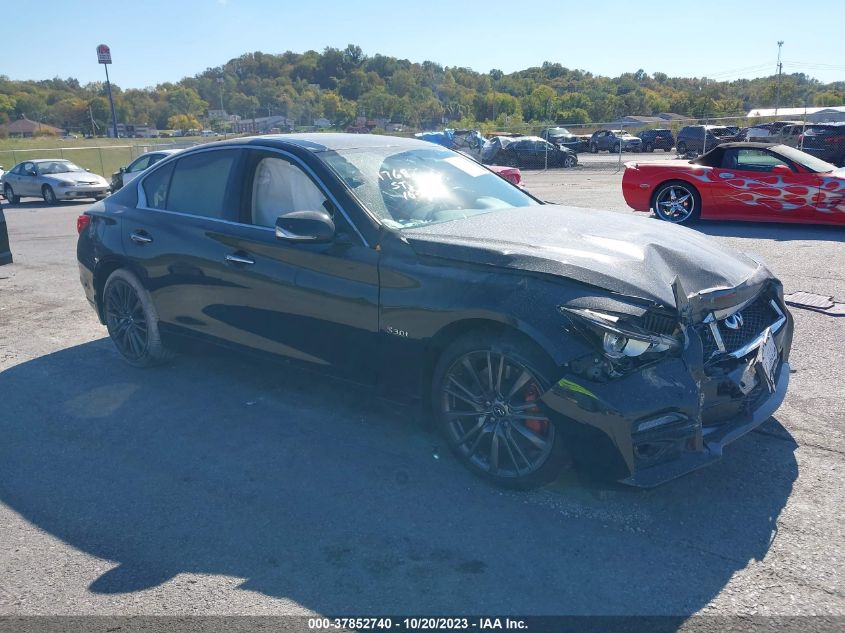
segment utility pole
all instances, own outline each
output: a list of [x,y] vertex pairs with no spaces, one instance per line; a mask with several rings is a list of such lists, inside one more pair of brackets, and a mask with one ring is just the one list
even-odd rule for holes
[[117,123],[116,118],[116,112],[111,89],[107,66],[112,63],[111,55],[109,47],[104,44],[97,46],[98,63],[103,64],[105,69],[107,91],[110,104],[112,118],[113,134],[114,138],[118,137]]
[[778,46],[777,71],[776,97],[775,114],[777,116],[779,107],[780,93],[780,87],[782,71],[781,53],[782,45],[785,43],[782,40],[777,42]]
[[224,81],[223,77],[218,77],[216,80],[219,89],[220,109],[222,114],[224,109],[223,104],[223,85]]

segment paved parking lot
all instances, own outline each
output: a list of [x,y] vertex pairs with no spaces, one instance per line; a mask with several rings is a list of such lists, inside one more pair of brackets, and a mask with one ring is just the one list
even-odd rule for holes
[[[845,320],[797,310],[791,391],[776,417],[727,449],[722,463],[650,491],[631,490],[570,473],[547,489],[532,493],[501,492],[472,477],[445,452],[439,438],[417,425],[410,411],[369,398],[353,385],[247,357],[200,349],[157,371],[135,370],[120,360],[82,295],[75,263],[75,218],[87,204],[68,204],[53,208],[31,201],[5,209],[16,264],[0,269],[0,614],[278,614],[282,613],[743,614],[845,614],[845,368]],[[787,291],[804,290],[845,298],[845,229],[713,223],[697,228],[737,248],[760,254],[784,281]],[[526,172],[528,188],[546,200],[625,211],[617,173]]]

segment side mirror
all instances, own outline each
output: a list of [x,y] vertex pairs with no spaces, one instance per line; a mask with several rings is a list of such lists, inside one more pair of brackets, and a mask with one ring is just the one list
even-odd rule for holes
[[330,215],[325,210],[304,210],[302,211],[294,211],[278,216],[275,225],[275,234],[277,239],[292,241],[319,243],[332,241],[335,235],[335,225]]
[[772,167],[771,174],[784,175],[789,175],[793,173],[791,169],[787,166],[782,164],[777,164]]
[[126,168],[125,166],[121,166],[119,169],[120,173],[124,173],[126,172]]

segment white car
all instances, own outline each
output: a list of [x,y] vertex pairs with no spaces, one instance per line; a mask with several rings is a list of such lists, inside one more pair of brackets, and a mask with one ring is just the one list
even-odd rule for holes
[[21,197],[42,197],[47,204],[54,204],[61,200],[87,198],[102,199],[110,193],[109,183],[102,177],[74,164],[70,161],[62,159],[38,159],[21,162],[0,178],[4,196],[11,204],[17,204]]
[[165,149],[148,152],[138,157],[128,165],[113,173],[112,178],[112,191],[116,191],[130,182],[145,170],[164,158],[179,151],[178,149]]

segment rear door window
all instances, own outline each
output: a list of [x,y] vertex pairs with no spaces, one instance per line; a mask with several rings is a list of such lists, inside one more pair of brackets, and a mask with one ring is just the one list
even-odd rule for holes
[[241,153],[240,150],[211,150],[188,155],[176,161],[167,195],[166,210],[217,219],[237,220],[239,213],[239,188],[234,177]]
[[154,209],[166,209],[167,197],[169,185],[173,170],[173,162],[161,168],[155,170],[143,180],[143,188],[146,201],[146,207]]

